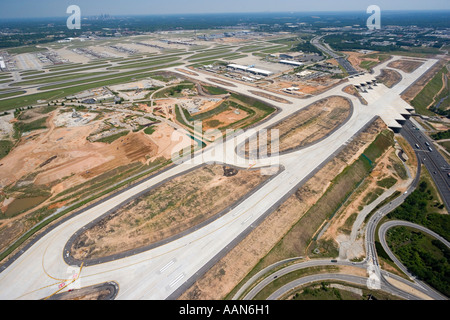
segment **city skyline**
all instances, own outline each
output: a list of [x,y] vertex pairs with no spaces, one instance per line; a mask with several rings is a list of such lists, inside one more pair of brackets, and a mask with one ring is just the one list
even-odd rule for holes
[[226,2],[195,0],[188,3],[178,0],[171,0],[162,2],[139,0],[132,0],[125,2],[108,2],[104,0],[99,0],[94,2],[84,0],[62,1],[51,0],[39,1],[22,0],[15,2],[3,2],[0,19],[23,18],[65,17],[67,7],[71,5],[79,5],[84,16],[91,16],[103,14],[116,15],[156,15],[179,14],[202,14],[225,13],[257,13],[298,12],[365,11],[369,5],[378,5],[382,10],[391,11],[405,10],[409,11],[450,10],[448,1],[437,0],[425,2],[417,1],[399,1],[393,2],[384,0],[375,2],[351,0],[336,2],[327,0],[316,3],[301,1],[283,0],[276,3],[265,0],[261,1],[251,0],[244,1],[231,0]]

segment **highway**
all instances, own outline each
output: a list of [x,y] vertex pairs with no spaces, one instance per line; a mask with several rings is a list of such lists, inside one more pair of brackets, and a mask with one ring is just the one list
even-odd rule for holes
[[322,45],[321,40],[324,36],[320,36],[316,37],[311,40],[311,44],[315,46],[316,48],[325,53],[329,56],[333,58],[345,69],[347,73],[351,76],[362,73],[358,71],[357,71],[346,58],[332,50],[327,44],[323,44]]
[[434,182],[449,213],[450,213],[450,178],[448,174],[450,171],[450,166],[440,152],[436,150],[431,140],[418,127],[413,124],[411,120],[407,120],[403,127],[401,133],[414,149],[418,157],[428,170]]
[[[281,262],[264,269],[245,283],[235,295],[232,299],[240,299],[249,300],[254,299],[257,294],[270,283],[286,274],[305,268],[336,265],[356,267],[369,270],[374,270],[380,286],[380,289],[408,300],[416,300],[426,296],[436,300],[448,300],[446,297],[412,275],[407,269],[396,257],[391,251],[386,242],[386,232],[391,228],[397,226],[404,226],[414,228],[428,234],[444,243],[450,249],[450,243],[442,237],[434,232],[422,226],[404,221],[390,221],[381,225],[379,229],[379,236],[380,242],[386,252],[394,262],[413,282],[411,282],[385,271],[381,270],[379,265],[378,258],[375,246],[375,232],[382,218],[402,204],[407,197],[415,190],[418,185],[421,173],[420,158],[418,158],[418,165],[416,174],[407,191],[379,209],[372,215],[367,224],[365,237],[366,255],[364,261],[356,263],[347,261],[313,260],[305,262],[299,262],[280,269],[275,272],[271,273],[271,270],[287,262]],[[290,291],[301,286],[318,281],[343,281],[359,285],[368,285],[368,278],[362,277],[357,277],[349,275],[324,273],[311,276],[306,276],[290,282],[278,289],[268,297],[269,300],[280,298],[285,295]],[[412,288],[423,295],[407,293],[397,288],[388,281],[387,278],[395,279]],[[416,141],[410,137],[410,130],[402,130],[401,133],[413,146]],[[262,277],[262,279],[242,297],[243,293]],[[416,131],[410,123],[406,123],[405,128],[409,127]],[[419,150],[416,150],[416,156],[420,156]],[[263,278],[264,274],[269,274],[267,277]]]
[[[408,195],[417,187],[421,171],[419,165],[415,178],[406,192],[381,208],[370,218],[366,228],[366,258],[361,262],[352,262],[341,260],[332,261],[328,259],[305,261],[307,262],[298,262],[282,268],[272,273],[271,271],[283,264],[297,260],[300,258],[280,262],[268,267],[260,272],[243,285],[238,292],[234,295],[233,299],[240,299],[249,300],[254,299],[260,291],[276,279],[295,271],[307,268],[329,266],[349,266],[369,270],[375,270],[379,288],[384,291],[408,300],[415,300],[422,299],[426,296],[436,300],[446,300],[446,297],[412,275],[408,271],[389,249],[385,238],[387,230],[395,226],[405,226],[415,228],[429,234],[442,242],[450,249],[450,243],[437,234],[421,226],[405,221],[392,221],[382,224],[379,230],[379,236],[381,244],[390,257],[404,273],[410,277],[411,281],[408,281],[389,272],[381,270],[379,266],[378,258],[375,247],[375,231],[382,218],[397,207],[402,204]],[[335,274],[323,273],[310,276],[305,276],[290,282],[278,289],[269,296],[267,300],[278,299],[287,294],[289,291],[307,284],[319,281],[342,281],[358,285],[368,286],[369,278],[342,274]],[[412,294],[404,291],[391,284],[387,279],[389,278],[394,279],[415,290],[416,294]],[[247,290],[249,291],[243,296],[243,292]],[[269,275],[264,278],[265,273]],[[263,279],[258,282],[258,279]]]
[[[264,129],[319,100],[332,95],[341,95],[351,99],[354,109],[351,118],[341,127],[320,142],[309,147],[276,157],[260,159],[254,168],[261,168],[275,164],[285,168],[268,182],[226,213],[208,224],[179,238],[146,251],[121,257],[115,260],[83,267],[80,278],[83,287],[111,281],[118,283],[119,289],[116,299],[174,299],[182,290],[208,270],[211,265],[230,250],[244,236],[255,227],[285,199],[311,177],[315,170],[328,161],[346,144],[354,138],[355,134],[376,116],[380,116],[387,124],[394,124],[397,118],[404,118],[400,115],[408,112],[404,105],[396,102],[400,100],[397,92],[380,85],[366,95],[369,105],[362,105],[359,99],[341,91],[349,83],[344,83],[317,96],[306,99],[298,99],[282,96],[292,103],[283,103],[256,96],[250,92],[255,88],[234,81],[236,87],[232,90],[266,102],[276,107],[279,111],[264,122],[257,125],[251,130],[237,134],[234,139],[213,145],[191,159],[166,170],[89,207],[73,217],[62,222],[35,239],[26,251],[19,252],[0,274],[0,298],[8,300],[13,299],[41,299],[53,295],[67,279],[68,265],[66,261],[64,248],[72,235],[86,227],[91,222],[107,214],[139,194],[147,191],[170,178],[186,172],[201,164],[215,161],[248,169],[248,160],[238,157],[234,151],[236,146],[257,131]],[[431,59],[426,61],[422,67],[402,79],[399,87],[407,87],[437,62]],[[209,78],[221,79],[209,74],[199,74],[190,78],[220,86]],[[176,68],[167,68],[166,70],[177,72]],[[377,67],[375,74],[386,64]],[[228,152],[219,152],[225,148]]]

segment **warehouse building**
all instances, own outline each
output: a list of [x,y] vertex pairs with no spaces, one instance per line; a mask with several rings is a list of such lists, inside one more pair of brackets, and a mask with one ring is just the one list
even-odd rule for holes
[[227,66],[229,69],[242,71],[247,72],[258,75],[267,76],[269,76],[273,74],[273,72],[265,70],[252,67],[235,64],[230,64]]

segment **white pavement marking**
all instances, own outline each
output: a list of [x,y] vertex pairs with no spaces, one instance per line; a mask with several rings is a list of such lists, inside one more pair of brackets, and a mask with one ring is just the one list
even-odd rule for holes
[[[164,299],[171,295],[185,280],[191,278],[209,261],[243,232],[247,225],[242,225],[239,218],[245,214],[250,215],[246,223],[252,225],[271,207],[287,194],[341,146],[348,141],[375,116],[379,115],[387,124],[394,123],[407,109],[407,105],[398,95],[434,64],[437,60],[427,60],[423,67],[410,74],[402,74],[403,80],[389,91],[381,84],[363,95],[370,105],[362,105],[358,98],[341,92],[348,82],[335,87],[324,93],[308,99],[296,99],[283,96],[284,99],[292,101],[292,104],[284,104],[252,95],[256,98],[267,102],[278,107],[280,111],[269,120],[255,127],[256,131],[269,127],[278,121],[319,100],[332,95],[344,96],[350,99],[354,106],[354,112],[349,121],[327,138],[312,146],[279,157],[279,162],[285,169],[228,213],[207,225],[181,238],[151,250],[110,262],[84,267],[82,273],[83,287],[113,280],[119,284],[120,289],[116,299]],[[138,193],[148,189],[160,182],[196,166],[188,163],[176,166],[135,187],[88,210],[53,229],[38,241],[0,274],[0,299],[40,299],[54,293],[54,284],[66,278],[67,266],[63,259],[63,248],[72,234],[103,214]],[[226,164],[238,166],[243,160],[230,151],[226,156]],[[200,159],[200,163],[215,159],[211,148],[194,159]],[[249,95],[247,90],[252,88],[242,84],[235,83],[237,87],[229,89]],[[200,74],[195,79],[218,86],[218,84],[207,79],[214,77]],[[174,278],[157,272],[174,269],[179,274]],[[387,65],[388,61],[375,68],[374,78]],[[245,133],[237,136],[237,141],[241,142],[249,135]],[[258,163],[254,168],[261,167],[268,163],[270,159]]]

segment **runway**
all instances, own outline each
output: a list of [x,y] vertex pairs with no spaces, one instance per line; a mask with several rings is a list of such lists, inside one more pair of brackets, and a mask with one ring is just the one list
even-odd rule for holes
[[[293,104],[285,104],[257,96],[249,92],[255,88],[239,83],[234,83],[237,87],[228,89],[262,100],[280,109],[272,118],[252,128],[256,131],[269,127],[278,121],[319,100],[332,95],[339,95],[349,98],[353,104],[354,110],[351,119],[327,138],[307,148],[281,155],[276,159],[263,159],[256,164],[255,169],[274,164],[283,166],[284,170],[226,214],[200,229],[171,242],[147,251],[113,261],[82,267],[78,283],[83,287],[113,281],[120,285],[116,299],[159,299],[176,298],[175,292],[201,275],[210,261],[216,259],[230,250],[236,240],[250,228],[254,227],[263,216],[272,208],[276,207],[285,196],[298,187],[319,166],[332,157],[339,149],[353,138],[357,132],[376,116],[380,116],[387,124],[395,125],[396,119],[402,119],[408,107],[398,95],[438,61],[429,59],[422,67],[410,74],[404,74],[401,82],[391,90],[380,84],[362,96],[370,103],[364,106],[356,97],[346,94],[341,90],[350,83],[343,83],[320,95],[307,99],[298,99],[282,96],[285,99],[290,100]],[[254,132],[246,131],[229,141],[210,147],[189,161],[174,167],[89,209],[51,230],[37,241],[0,274],[0,299],[6,300],[21,299],[40,299],[48,297],[61,289],[60,285],[67,282],[76,266],[67,265],[63,257],[64,247],[71,236],[92,221],[138,193],[149,189],[164,180],[187,171],[200,163],[217,161],[240,167],[247,164],[246,159],[240,158],[233,152],[229,152],[236,143],[241,143]],[[218,83],[207,80],[213,76],[200,73],[190,78],[221,87]],[[375,68],[373,79],[390,60]],[[218,151],[225,146],[228,151],[223,154]],[[359,78],[352,78],[352,82]]]

